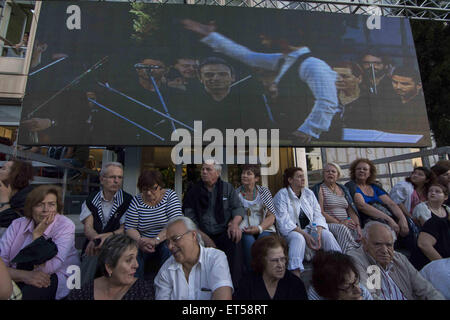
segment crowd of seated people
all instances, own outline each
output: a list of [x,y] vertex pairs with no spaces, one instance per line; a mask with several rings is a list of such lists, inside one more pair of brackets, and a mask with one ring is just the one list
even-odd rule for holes
[[[442,176],[438,180],[433,170],[422,167],[415,168],[410,177],[394,186],[389,194],[377,183],[375,165],[368,159],[356,159],[350,166],[350,181],[345,185],[336,182],[342,175],[339,164],[327,163],[323,171],[323,181],[310,189],[305,185],[305,172],[296,166],[284,170],[284,187],[273,197],[268,188],[258,185],[261,175],[259,165],[242,166],[241,184],[238,188],[220,179],[221,165],[211,159],[202,164],[201,180],[190,188],[182,201],[174,191],[165,187],[163,176],[156,170],[145,170],[140,174],[137,185],[139,193],[133,197],[122,189],[123,167],[120,162],[105,163],[100,173],[101,190],[91,193],[82,205],[80,216],[86,239],[80,254],[75,247],[75,224],[64,215],[61,187],[41,184],[29,191],[21,210],[11,222],[0,240],[0,299],[32,300],[294,300],[385,300],[448,299],[448,260],[450,256],[450,210],[445,203],[448,199],[446,175],[450,169],[446,162],[438,164]],[[19,161],[7,162],[1,170],[0,194],[11,201],[14,195],[20,193],[18,180],[29,182],[33,178],[26,175],[20,179],[14,168]],[[310,261],[312,278],[310,282],[304,265]],[[81,279],[72,279],[73,269],[79,267]],[[21,173],[27,173],[32,166],[23,161]]]

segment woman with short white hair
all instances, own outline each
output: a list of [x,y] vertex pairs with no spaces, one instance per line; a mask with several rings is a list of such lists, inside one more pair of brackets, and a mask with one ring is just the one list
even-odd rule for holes
[[361,232],[360,221],[357,209],[347,188],[337,182],[341,175],[341,169],[339,165],[335,163],[327,163],[323,169],[323,181],[315,185],[312,189],[316,196],[331,233],[335,236],[344,253],[352,249],[360,246],[361,236]]

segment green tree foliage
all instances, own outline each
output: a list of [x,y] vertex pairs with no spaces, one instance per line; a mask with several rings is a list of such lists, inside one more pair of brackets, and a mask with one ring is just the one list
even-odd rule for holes
[[420,70],[430,126],[434,134],[434,138],[438,147],[450,145],[450,26],[442,22],[413,20],[411,24],[419,65]]

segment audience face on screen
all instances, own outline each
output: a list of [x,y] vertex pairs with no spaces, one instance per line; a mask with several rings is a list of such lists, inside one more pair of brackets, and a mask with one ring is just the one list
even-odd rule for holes
[[353,74],[351,69],[349,68],[342,68],[336,67],[332,69],[338,74],[337,82],[336,80],[336,86],[337,90],[352,90],[357,88],[361,82],[361,76],[357,77]]
[[377,78],[382,76],[385,72],[385,65],[383,62],[381,57],[374,56],[370,55],[365,55],[362,59],[361,64],[362,68],[368,73],[370,74],[372,70],[372,65],[375,72],[375,75]]
[[139,63],[150,66],[155,67],[151,69],[150,70],[149,68],[150,72],[146,69],[138,69],[136,70],[138,74],[139,78],[148,79],[149,79],[149,73],[152,75],[155,80],[161,80],[164,75],[166,71],[165,65],[162,61],[153,59],[144,59]]
[[407,100],[417,95],[418,94],[421,87],[421,85],[417,83],[411,78],[398,75],[393,75],[392,78],[392,83],[394,90],[402,99],[403,100]]
[[196,74],[198,66],[198,61],[193,59],[183,58],[177,59],[177,63],[173,65],[174,68],[178,70],[185,79],[191,79],[196,77]]
[[231,85],[234,81],[234,77],[229,67],[225,65],[221,64],[211,64],[202,66],[200,73],[200,80],[208,93],[214,93],[219,92],[228,91]]

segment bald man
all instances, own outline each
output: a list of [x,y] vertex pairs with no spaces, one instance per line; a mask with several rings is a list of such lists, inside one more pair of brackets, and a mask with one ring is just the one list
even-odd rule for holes
[[435,289],[430,282],[424,279],[403,254],[394,251],[394,243],[396,239],[395,232],[387,225],[377,221],[371,221],[364,226],[362,244],[360,248],[349,251],[348,254],[352,257],[359,272],[361,281],[370,291],[374,299],[383,300],[444,300],[442,294]]

